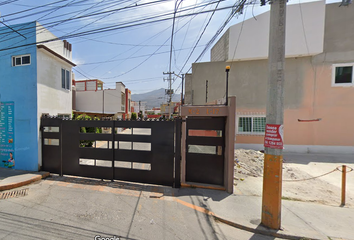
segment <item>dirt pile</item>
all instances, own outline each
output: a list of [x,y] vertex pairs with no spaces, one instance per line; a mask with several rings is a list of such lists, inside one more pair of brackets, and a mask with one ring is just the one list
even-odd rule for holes
[[264,155],[262,152],[253,150],[238,149],[236,150],[235,151],[235,173],[240,174],[256,177],[262,176],[263,172],[263,169]]
[[[315,202],[332,205],[337,205],[340,201],[340,190],[336,183],[333,184],[316,177],[321,174],[312,175],[308,168],[316,168],[315,165],[308,166],[294,163],[287,163],[285,158],[283,161],[283,178],[282,191],[283,199],[289,199],[294,200]],[[262,196],[264,158],[264,153],[255,150],[235,149],[234,170],[234,192],[237,194]],[[353,201],[353,199],[348,195],[348,200]],[[340,175],[339,171],[336,175]]]

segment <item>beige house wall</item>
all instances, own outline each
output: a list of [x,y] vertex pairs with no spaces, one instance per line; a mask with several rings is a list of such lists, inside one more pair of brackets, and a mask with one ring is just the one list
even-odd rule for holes
[[[344,8],[339,8],[338,3],[326,5],[324,34],[323,39],[323,53],[311,56],[287,57],[285,65],[284,114],[284,135],[285,151],[306,152],[334,152],[354,153],[354,124],[349,124],[354,117],[354,86],[334,86],[332,80],[336,64],[354,64],[354,14],[354,4]],[[250,60],[227,62],[223,61],[200,63],[193,64],[192,69],[193,74],[186,80],[186,104],[203,105],[206,98],[205,83],[208,79],[208,102],[225,98],[226,75],[225,68],[228,64],[231,68],[229,75],[229,96],[236,96],[237,116],[266,116],[266,102],[268,70],[268,63],[266,59],[260,60]],[[244,147],[258,149],[263,149],[264,135],[236,134],[236,147]],[[306,120],[321,119],[320,121],[306,122],[299,122],[299,120]],[[217,48],[213,48],[215,57]]]

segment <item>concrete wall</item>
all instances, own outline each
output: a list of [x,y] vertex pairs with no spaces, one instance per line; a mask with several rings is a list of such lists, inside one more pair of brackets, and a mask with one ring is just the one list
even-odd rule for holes
[[229,56],[228,54],[229,52],[229,34],[230,30],[228,29],[224,34],[213,47],[211,50],[211,60],[212,62],[217,61],[224,61],[228,60]]
[[[109,89],[98,91],[76,91],[76,110],[79,111],[87,112],[108,113],[112,113],[123,112],[121,109],[121,89],[119,88],[118,90],[114,89]],[[103,106],[103,101],[104,103],[104,109]]]
[[[0,49],[8,48],[12,48],[11,50],[1,51],[0,58],[0,101],[5,102],[10,101],[14,101],[14,149],[15,169],[29,170],[33,171],[38,170],[38,137],[37,98],[37,50],[35,45],[24,47],[14,48],[17,46],[28,44],[32,44],[36,42],[36,22],[26,23],[27,24],[12,25],[11,27],[15,29],[28,38],[26,39],[6,27],[0,28]],[[23,66],[12,66],[12,56],[21,55],[24,54],[31,54],[31,64]]]
[[192,95],[193,97],[192,90],[193,92],[192,85],[192,74],[185,74],[185,94],[184,101],[185,99],[184,103],[187,104],[192,104]]
[[[286,33],[286,56],[289,57],[305,56],[318,54],[323,51],[324,21],[325,17],[325,1],[320,1],[316,2],[290,5],[287,6]],[[269,38],[269,12],[267,12],[257,16],[257,19],[251,18],[241,23],[231,26],[228,33],[224,34],[229,36],[228,61],[236,60],[237,61],[241,60],[264,59],[268,58]]]
[[[187,85],[186,79],[186,99],[192,98],[189,94],[193,91],[193,101],[193,105],[201,105],[206,103],[205,81],[208,80],[208,102],[223,98],[225,97],[226,87],[226,78],[225,67],[228,65],[232,67],[229,73],[229,96],[237,96],[237,107],[256,109],[265,108],[266,104],[266,95],[268,72],[268,65],[266,60],[256,60],[254,61],[248,61],[227,63],[222,62],[197,63],[192,65],[192,73],[191,89]],[[311,67],[309,56],[308,58],[286,59],[286,67],[285,76],[287,80],[285,83],[285,96],[286,94],[285,105],[286,108],[296,108],[300,105],[303,92],[303,74],[305,70]]]
[[[63,41],[57,38],[56,36],[37,22],[36,21],[36,26],[37,26],[36,30],[37,40],[38,43],[46,46],[55,52],[63,56],[69,60],[71,61],[72,59],[72,51],[70,52],[65,49],[64,50],[64,45]],[[46,42],[44,41],[52,40],[54,39],[57,39],[59,40]]]
[[[62,89],[61,68],[65,69],[71,72],[72,66],[47,51],[43,49],[38,49],[37,54],[37,95],[38,99],[37,101],[38,107],[37,116],[39,120],[43,113],[49,113],[50,115],[65,114],[71,116],[72,112],[72,90]],[[41,143],[38,146],[38,154],[39,164],[42,165],[42,157]],[[39,142],[41,142],[40,125],[40,121],[38,121],[37,131],[38,135]]]

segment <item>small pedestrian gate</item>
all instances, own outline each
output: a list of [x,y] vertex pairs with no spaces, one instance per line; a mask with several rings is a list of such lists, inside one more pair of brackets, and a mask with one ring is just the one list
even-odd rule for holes
[[225,117],[188,117],[186,120],[186,126],[187,130],[186,137],[186,181],[200,183],[211,184],[223,186],[224,184],[224,168],[225,134]]
[[43,117],[41,120],[42,142],[42,166],[43,170],[62,175],[70,175],[88,177],[103,179],[120,180],[164,185],[178,187],[180,186],[180,154],[181,120],[169,121],[108,121],[100,120],[96,121],[78,120],[66,120],[58,118]]
[[181,108],[182,124],[182,149],[181,172],[181,184],[185,186],[192,186],[223,189],[230,193],[233,193],[234,159],[234,152],[236,116],[236,97],[229,97],[229,106],[221,105],[193,106],[184,106]]

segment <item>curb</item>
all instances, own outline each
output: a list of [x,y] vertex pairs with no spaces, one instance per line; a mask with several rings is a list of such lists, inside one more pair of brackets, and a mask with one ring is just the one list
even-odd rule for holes
[[21,182],[17,182],[4,185],[1,185],[0,183],[0,191],[8,190],[30,184],[34,182],[39,181],[44,178],[48,177],[51,174],[48,172],[41,172],[43,173],[38,173],[41,175],[34,176],[27,180]]
[[319,239],[311,238],[303,236],[296,236],[288,234],[281,233],[275,232],[278,230],[267,229],[264,227],[262,227],[266,229],[258,229],[239,224],[231,221],[227,220],[215,215],[216,214],[211,214],[211,215],[215,220],[223,223],[236,228],[250,232],[263,235],[280,238],[294,240],[301,240],[305,239],[314,240],[321,240]]

